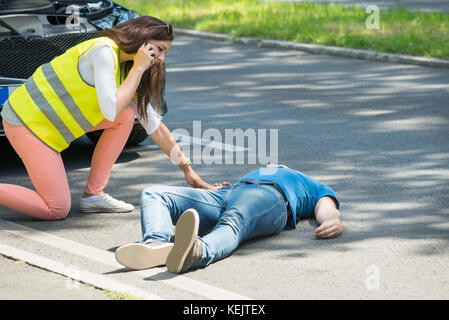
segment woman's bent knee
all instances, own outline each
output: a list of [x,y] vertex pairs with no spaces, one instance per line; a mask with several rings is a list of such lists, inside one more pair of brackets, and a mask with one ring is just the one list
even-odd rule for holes
[[70,211],[71,207],[71,202],[69,201],[65,201],[65,202],[49,207],[48,220],[61,220],[65,219]]
[[116,121],[118,121],[120,123],[130,123],[128,122],[134,123],[135,115],[135,113],[133,109],[129,107],[127,109],[123,111],[117,116]]

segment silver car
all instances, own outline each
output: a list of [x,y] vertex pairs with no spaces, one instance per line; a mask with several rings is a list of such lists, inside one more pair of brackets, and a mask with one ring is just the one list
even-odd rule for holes
[[[0,111],[10,94],[30,77],[39,66],[48,62],[74,45],[96,37],[99,31],[127,21],[140,15],[136,12],[109,0],[96,1],[90,0],[0,0]],[[126,146],[135,145],[143,141],[147,136],[146,131],[136,119],[134,127]],[[161,110],[166,110],[165,91],[165,78],[161,87]],[[97,131],[86,134],[92,142],[97,143],[102,131]],[[5,136],[0,116],[0,138]]]

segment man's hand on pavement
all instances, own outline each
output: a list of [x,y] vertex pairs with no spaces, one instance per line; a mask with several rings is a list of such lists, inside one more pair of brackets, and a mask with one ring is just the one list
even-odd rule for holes
[[315,236],[318,238],[323,239],[327,239],[335,237],[339,235],[340,235],[343,230],[343,226],[340,219],[338,218],[334,218],[336,219],[327,220],[322,223],[316,230],[315,228]]

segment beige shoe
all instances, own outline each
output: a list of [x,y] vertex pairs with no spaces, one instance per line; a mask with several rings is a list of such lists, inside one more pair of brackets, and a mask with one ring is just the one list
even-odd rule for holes
[[120,264],[133,270],[141,270],[155,267],[165,265],[168,255],[173,247],[173,243],[155,241],[147,244],[135,243],[124,245],[118,248],[115,253],[115,258]]
[[174,273],[178,273],[186,271],[196,267],[202,257],[202,246],[200,242],[197,238],[199,225],[199,216],[196,210],[192,209],[187,209],[181,216],[176,224],[175,239],[174,245],[167,258],[167,262],[166,263],[168,271]]

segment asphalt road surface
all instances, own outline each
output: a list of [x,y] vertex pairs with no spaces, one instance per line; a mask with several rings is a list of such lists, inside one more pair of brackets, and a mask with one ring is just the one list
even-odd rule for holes
[[[52,266],[67,277],[79,275],[98,281],[108,279],[121,291],[124,285],[162,299],[449,299],[449,207],[449,144],[447,138],[449,134],[449,70],[310,54],[290,50],[270,49],[178,36],[167,58],[169,112],[163,120],[172,131],[180,133],[184,152],[190,152],[196,172],[209,183],[225,181],[235,182],[246,173],[265,164],[270,160],[304,172],[333,188],[340,200],[344,231],[339,238],[318,241],[313,235],[315,220],[301,220],[295,229],[270,238],[253,240],[242,245],[233,255],[206,268],[175,276],[162,267],[141,272],[131,272],[115,263],[113,253],[118,246],[141,240],[139,197],[145,187],[158,184],[187,186],[181,171],[149,140],[137,147],[125,149],[113,169],[106,193],[136,205],[134,212],[125,214],[80,214],[78,200],[84,189],[93,147],[85,137],[76,141],[63,154],[72,194],[72,209],[64,221],[38,221],[0,206],[0,249],[23,260],[27,258],[44,269],[36,269],[36,282],[27,281],[36,299],[47,299],[38,278],[46,276],[45,266]],[[21,161],[7,143],[1,142],[0,182],[32,187]],[[8,264],[9,275],[0,272],[1,297],[21,299],[26,294],[21,292],[10,260],[1,258],[0,271]],[[258,141],[240,148],[225,139],[227,130],[255,133]],[[86,299],[101,298],[95,290],[82,296]],[[61,280],[59,287],[67,298],[67,282]],[[215,135],[214,145],[210,136]]]

